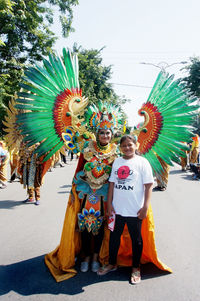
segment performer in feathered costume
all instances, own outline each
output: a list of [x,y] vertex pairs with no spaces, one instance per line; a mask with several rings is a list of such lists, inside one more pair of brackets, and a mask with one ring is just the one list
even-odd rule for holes
[[[49,168],[51,164],[51,158],[44,162],[42,162],[43,157],[38,157],[34,151],[40,143],[36,143],[30,146],[27,146],[27,143],[23,142],[23,137],[17,123],[17,119],[21,111],[17,108],[15,99],[14,98],[9,102],[9,106],[7,109],[7,116],[5,116],[5,121],[2,123],[7,127],[3,129],[7,133],[5,136],[6,143],[7,143],[10,155],[11,173],[11,181],[15,179],[16,175],[20,177],[20,182],[27,191],[27,198],[23,203],[33,203],[39,206],[40,202],[40,186],[42,185],[44,176]],[[26,113],[26,108],[24,108],[23,112]]]
[[153,188],[155,189],[153,190],[165,191],[167,189],[169,173],[170,171],[170,166],[162,159],[158,156],[158,159],[162,167],[162,171],[159,175],[158,173],[156,178],[157,184],[157,186]]
[[[106,211],[107,191],[108,185],[107,181],[111,170],[111,165],[116,157],[116,149],[117,147],[115,143],[110,143],[114,130],[120,126],[120,112],[117,107],[111,105],[107,105],[100,102],[98,108],[94,105],[89,107],[85,114],[85,121],[87,124],[87,128],[95,133],[96,139],[85,142],[82,149],[78,143],[81,154],[73,182],[74,182],[72,189],[71,205],[74,204],[76,196],[78,196],[79,212],[76,212],[77,226],[81,234],[81,249],[83,252],[84,258],[81,264],[81,271],[86,272],[89,267],[89,261],[92,260],[92,271],[95,272],[99,269],[98,257],[104,235],[105,215]],[[93,239],[93,251],[91,249],[91,243]],[[118,120],[116,117],[116,112],[118,115]],[[48,255],[46,261],[48,264]],[[65,138],[66,134],[62,136]]]
[[194,137],[192,137],[191,149],[190,154],[190,165],[191,163],[193,164],[198,163],[199,146],[199,137],[197,133]]
[[18,177],[19,157],[19,150],[20,144],[22,140],[22,137],[17,129],[16,124],[16,116],[18,112],[16,108],[15,107],[15,97],[13,97],[10,101],[8,106],[7,109],[7,115],[5,116],[5,120],[2,121],[5,126],[4,131],[7,133],[4,137],[5,140],[7,145],[10,157],[10,181],[12,182],[16,177],[17,176]]
[[51,165],[52,158],[50,158],[46,161],[44,162],[42,161],[43,157],[38,157],[37,153],[34,152],[37,147],[38,147],[40,143],[37,143],[32,146],[27,147],[25,143],[21,143],[19,153],[19,164],[18,171],[21,177],[20,178],[20,182],[27,191],[27,195],[28,197],[22,202],[27,203],[33,203],[36,205],[40,205],[40,197],[41,199],[40,191],[40,187],[42,186],[46,172],[47,172]]
[[7,165],[9,158],[8,152],[7,151],[5,142],[2,140],[0,140],[0,184],[3,184],[0,187],[2,189],[7,187]]
[[[105,217],[107,181],[110,171],[110,167],[116,155],[116,146],[110,142],[110,135],[114,128],[118,126],[119,110],[115,107],[100,103],[99,107],[93,106],[87,107],[87,99],[82,96],[78,81],[78,66],[77,57],[63,49],[63,60],[55,55],[50,55],[49,60],[44,60],[44,67],[39,66],[27,69],[26,76],[27,84],[22,86],[31,93],[26,92],[20,93],[17,108],[29,110],[29,112],[18,116],[18,123],[26,142],[30,146],[38,142],[41,144],[35,151],[39,156],[44,156],[44,162],[65,144],[70,149],[74,152],[82,152],[75,174],[69,199],[60,244],[54,251],[45,256],[45,261],[53,276],[58,282],[72,277],[78,272],[74,269],[75,257],[81,252],[81,242],[84,238],[81,232],[87,231],[95,237],[102,229],[104,222],[104,238],[99,253],[99,261],[103,264],[108,263],[108,251],[109,233]],[[190,104],[194,101],[184,88],[165,73],[161,71],[147,101],[139,112],[145,119],[143,126],[138,130],[134,132],[138,137],[140,153],[149,160],[155,174],[163,171],[157,155],[170,165],[179,156],[184,154],[182,150],[186,147],[179,141],[189,141],[192,134],[188,127],[191,123],[196,107]],[[162,270],[172,271],[158,259],[155,245],[153,216],[151,206],[148,211],[147,219],[143,220],[142,233],[144,243],[142,257],[142,262],[152,262]],[[122,238],[117,261],[118,265],[131,266],[132,255],[130,238],[126,226]],[[96,138],[87,131],[89,129],[96,133]],[[104,139],[100,138],[101,134]]]

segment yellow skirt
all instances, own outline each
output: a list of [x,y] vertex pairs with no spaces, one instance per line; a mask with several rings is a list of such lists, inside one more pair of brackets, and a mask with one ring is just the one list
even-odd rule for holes
[[[76,231],[77,223],[77,214],[80,210],[80,204],[74,185],[72,189],[76,200],[71,205],[71,196],[69,197],[69,201],[66,212],[63,228],[60,244],[55,250],[45,256],[45,262],[54,278],[58,282],[68,279],[74,276],[77,272],[74,268],[76,255],[80,252],[81,244],[80,233]],[[171,272],[173,271],[158,259],[155,243],[154,224],[152,210],[150,205],[148,212],[147,218],[143,220],[142,226],[143,248],[141,263],[153,262],[159,269],[166,271]],[[125,227],[122,237],[117,260],[117,264],[121,266],[132,266],[132,246],[127,227]],[[108,263],[109,255],[109,239],[110,231],[105,227],[105,233],[99,256],[99,259],[102,265]]]

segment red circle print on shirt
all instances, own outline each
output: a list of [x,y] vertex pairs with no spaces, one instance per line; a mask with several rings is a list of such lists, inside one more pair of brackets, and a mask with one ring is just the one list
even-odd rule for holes
[[117,170],[117,174],[120,180],[121,179],[125,179],[129,176],[130,172],[130,170],[128,166],[122,166]]

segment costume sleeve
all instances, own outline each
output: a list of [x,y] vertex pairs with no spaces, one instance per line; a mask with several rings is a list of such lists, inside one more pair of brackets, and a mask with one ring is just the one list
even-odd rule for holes
[[86,162],[86,160],[85,160],[83,155],[81,152],[78,162],[77,166],[74,177],[79,171],[83,170],[84,166]]

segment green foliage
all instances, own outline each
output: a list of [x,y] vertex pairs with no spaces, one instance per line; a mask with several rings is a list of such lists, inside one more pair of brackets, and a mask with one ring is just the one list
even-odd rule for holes
[[[194,58],[190,58],[190,64],[185,68],[188,72],[188,76],[184,77],[182,80],[182,82],[186,84],[187,86],[196,97],[197,95],[198,101],[199,106],[200,104],[200,58],[196,57],[192,57]],[[196,129],[196,133],[200,134],[200,113],[195,120],[193,125]]]
[[186,76],[183,80],[191,90],[195,96],[200,97],[200,60],[198,57],[194,57],[190,59],[191,61],[190,65],[189,65],[185,68],[188,72],[188,76]]
[[67,37],[70,32],[74,30],[71,26],[73,17],[72,7],[78,4],[78,0],[0,0],[0,81],[1,103],[7,105],[11,96],[20,89],[19,84],[22,80],[24,72],[25,66],[39,61],[50,52],[57,38],[54,33],[48,27],[53,24],[54,18],[53,8],[58,9],[63,31],[63,36]]
[[43,55],[44,56],[50,52],[53,45],[56,40],[56,35],[48,28],[53,22],[53,10],[50,8],[54,6],[59,8],[60,17],[65,16],[65,17],[62,21],[65,36],[67,36],[71,30],[71,24],[73,16],[71,6],[78,4],[78,0],[18,0],[14,1],[10,0],[0,0],[0,33],[1,37],[0,56],[0,72],[1,76],[7,76],[5,83],[6,87],[5,98],[5,103],[7,103],[9,97],[19,90],[18,84],[23,74],[24,67],[27,63],[31,64],[41,60]]

